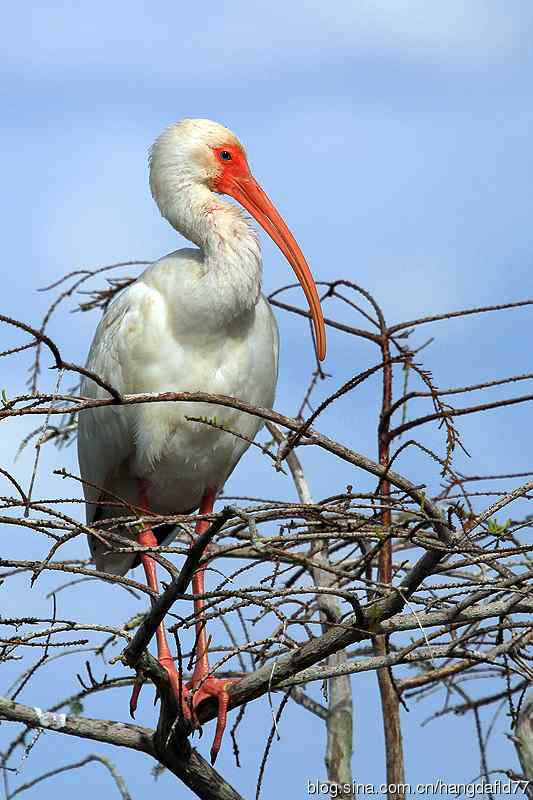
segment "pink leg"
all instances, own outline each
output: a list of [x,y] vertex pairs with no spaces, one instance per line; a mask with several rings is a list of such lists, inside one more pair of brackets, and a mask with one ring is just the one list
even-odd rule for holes
[[[182,683],[181,676],[178,672],[171,655],[163,622],[156,629],[156,636],[158,660],[167,672],[171,686],[177,699],[181,697],[183,711],[186,718],[190,717],[189,707],[187,702],[189,694],[187,687]],[[141,560],[145,573],[148,586],[155,591],[159,592],[156,568],[156,564],[153,558],[147,554],[141,554]],[[157,546],[158,542],[151,528],[147,528],[137,535],[137,543],[142,546]],[[140,692],[142,687],[142,679],[138,679],[134,685],[130,701],[130,715],[134,717]],[[139,482],[139,493],[141,506],[148,511],[146,488],[143,482]]]
[[[218,710],[216,731],[211,750],[211,763],[214,764],[218,754],[226,724],[228,701],[228,686],[236,679],[220,679],[210,675],[207,640],[205,622],[203,615],[204,601],[202,597],[196,597],[204,594],[204,579],[205,565],[201,565],[195,572],[192,579],[193,592],[195,596],[194,605],[196,621],[196,659],[192,679],[187,685],[187,689],[196,689],[193,696],[193,721],[198,725],[195,712],[199,704],[210,696],[218,699]],[[208,514],[212,512],[216,494],[213,489],[207,489],[202,498],[199,513]],[[209,526],[209,522],[201,520],[196,523],[196,534],[202,534]]]

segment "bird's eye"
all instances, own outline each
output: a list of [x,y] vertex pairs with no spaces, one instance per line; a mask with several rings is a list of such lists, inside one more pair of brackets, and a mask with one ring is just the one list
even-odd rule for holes
[[230,152],[226,150],[224,150],[220,152],[220,156],[221,160],[228,161],[232,159],[232,156]]

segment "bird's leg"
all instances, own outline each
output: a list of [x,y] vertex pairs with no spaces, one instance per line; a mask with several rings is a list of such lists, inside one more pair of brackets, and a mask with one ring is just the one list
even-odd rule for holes
[[[190,718],[189,709],[187,701],[189,692],[182,682],[181,677],[177,670],[170,651],[163,622],[156,628],[157,653],[159,662],[167,672],[171,686],[176,697],[181,704],[186,717]],[[155,592],[159,592],[155,560],[149,554],[143,553],[140,558],[144,569],[148,586]],[[158,542],[151,528],[149,527],[142,530],[137,536],[137,543],[142,546],[153,547],[158,546]],[[134,685],[130,701],[130,715],[134,717],[138,699],[142,686],[142,678],[138,678]],[[143,509],[149,511],[147,496],[146,485],[143,481],[139,481],[139,489],[140,503]]]
[[[195,689],[192,702],[193,712],[193,722],[198,725],[195,712],[198,705],[204,700],[210,697],[216,698],[218,702],[217,724],[215,735],[211,749],[211,763],[214,764],[219,751],[226,724],[227,711],[229,699],[228,694],[228,687],[236,679],[219,679],[210,674],[208,654],[208,645],[205,622],[203,614],[204,602],[204,580],[205,564],[202,564],[195,572],[192,579],[192,586],[195,597],[194,602],[196,637],[196,659],[192,678],[187,685],[189,689]],[[216,494],[215,490],[208,488],[204,494],[198,511],[202,514],[208,514],[212,512]],[[196,522],[196,534],[201,534],[207,530],[210,523],[204,520]]]

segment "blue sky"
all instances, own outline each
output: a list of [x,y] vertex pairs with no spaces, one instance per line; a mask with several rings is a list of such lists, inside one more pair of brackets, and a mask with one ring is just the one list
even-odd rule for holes
[[[11,4],[0,11],[2,180],[3,312],[38,325],[50,298],[35,291],[73,269],[127,259],[153,259],[181,245],[153,204],[147,185],[146,150],[163,127],[181,117],[209,117],[230,126],[246,144],[252,168],[302,245],[317,279],[349,277],[374,293],[391,322],[472,305],[513,301],[530,295],[533,242],[532,211],[533,7],[524,0],[502,3],[406,0],[363,2],[246,2],[231,0],[210,5],[161,2],[44,2]],[[440,387],[530,371],[530,310],[479,320],[465,319],[430,330],[438,338],[424,355]],[[414,782],[440,778],[457,782],[479,774],[472,720],[461,718],[418,728],[438,701],[405,714],[408,777]],[[264,796],[280,792],[303,798],[311,764],[321,778],[324,733],[320,723],[295,706],[288,707],[267,773]],[[528,412],[517,408],[459,424],[466,446],[482,471],[519,471],[532,467],[522,439]],[[92,751],[109,753],[127,778],[134,798],[156,790],[170,794],[171,779],[164,775],[154,787],[148,759],[46,734],[40,739],[22,773],[24,780],[59,761]],[[373,676],[360,676],[354,683],[356,722],[354,773],[362,781],[382,782],[382,742]],[[277,408],[291,414],[297,410],[300,388],[313,366],[307,326],[278,312],[283,342]],[[374,457],[377,384],[369,384],[323,417],[322,430],[348,439],[356,449]],[[235,771],[228,744],[220,755],[220,770],[247,795],[252,794],[270,716],[266,701],[250,714],[243,742],[244,768]],[[140,607],[133,599],[102,586],[96,599],[88,588],[63,594],[64,614],[94,606],[95,614],[119,622]],[[377,358],[367,346],[332,334],[327,365],[330,391]],[[83,362],[97,318],[90,315],[71,316],[66,308],[58,313],[50,327],[66,359]],[[234,494],[253,493],[259,481],[268,496],[288,496],[291,486],[252,453],[226,488]],[[115,795],[107,775],[90,766],[82,777],[68,774],[33,791],[44,799],[75,788],[79,798]],[[76,687],[75,671],[64,662],[22,693],[21,701],[42,706]],[[355,478],[346,467],[309,455],[310,482],[316,498],[336,493]],[[41,589],[30,591],[24,577],[2,596],[3,613],[42,611],[42,592],[58,583],[43,576]],[[43,497],[65,492],[52,468],[76,469],[73,450],[44,452],[37,486]],[[265,290],[293,280],[289,269],[271,243],[264,241]],[[120,693],[87,703],[86,713],[126,720],[127,697]],[[495,766],[516,767],[503,716],[490,745]],[[15,558],[39,554],[42,546],[20,531],[2,546]],[[1,362],[0,375],[11,396],[23,388],[25,364]],[[4,424],[5,466],[27,425]],[[34,454],[28,451],[14,469],[27,482]],[[404,468],[414,480],[425,474],[419,462],[406,458]],[[150,726],[156,717],[146,699],[139,720]],[[85,543],[80,539],[65,555],[84,554]],[[199,747],[207,753],[210,729]]]

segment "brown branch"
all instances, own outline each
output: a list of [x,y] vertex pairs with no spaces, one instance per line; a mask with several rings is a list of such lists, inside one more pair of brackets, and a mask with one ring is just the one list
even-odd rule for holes
[[392,439],[414,428],[432,421],[478,413],[485,411],[498,409],[514,405],[533,401],[533,394],[529,394],[513,398],[509,398],[469,407],[456,409],[452,408],[423,416],[402,424],[393,429],[389,433],[389,438]]
[[46,345],[52,353],[55,361],[54,368],[61,370],[75,372],[88,377],[109,393],[115,400],[120,400],[120,394],[106,382],[97,375],[83,367],[64,361],[55,342],[43,333],[35,329],[27,324],[4,315],[0,314],[0,321],[30,333],[37,341]]
[[[377,673],[381,704],[385,745],[386,772],[388,788],[388,800],[401,800],[401,791],[393,789],[405,783],[405,772],[399,698],[390,667],[382,667]],[[388,413],[392,403],[392,384],[393,376],[389,337],[381,311],[379,317],[382,329],[381,348],[383,363],[383,388],[381,412],[378,428],[378,444],[379,462],[386,472],[390,467],[390,445]],[[391,529],[392,523],[391,500],[391,485],[389,480],[385,478],[379,482],[377,490],[380,494],[381,518],[385,536],[378,554],[378,572],[380,584],[390,585],[392,581],[392,550]],[[376,655],[384,657],[388,652],[388,640],[386,636],[376,635],[373,640]]]
[[524,307],[529,305],[533,305],[533,299],[526,299],[526,300],[510,303],[484,306],[467,309],[419,318],[399,323],[389,327],[388,331],[391,335],[397,333],[402,330],[413,328],[421,325],[437,321],[449,320],[453,318],[489,312]]
[[[379,335],[366,330],[357,328],[326,317],[324,321],[326,325],[335,329],[363,338],[367,339],[376,343],[379,342]],[[271,305],[290,312],[311,320],[310,312],[299,308],[293,305],[287,304],[277,300],[271,296],[268,298]]]

